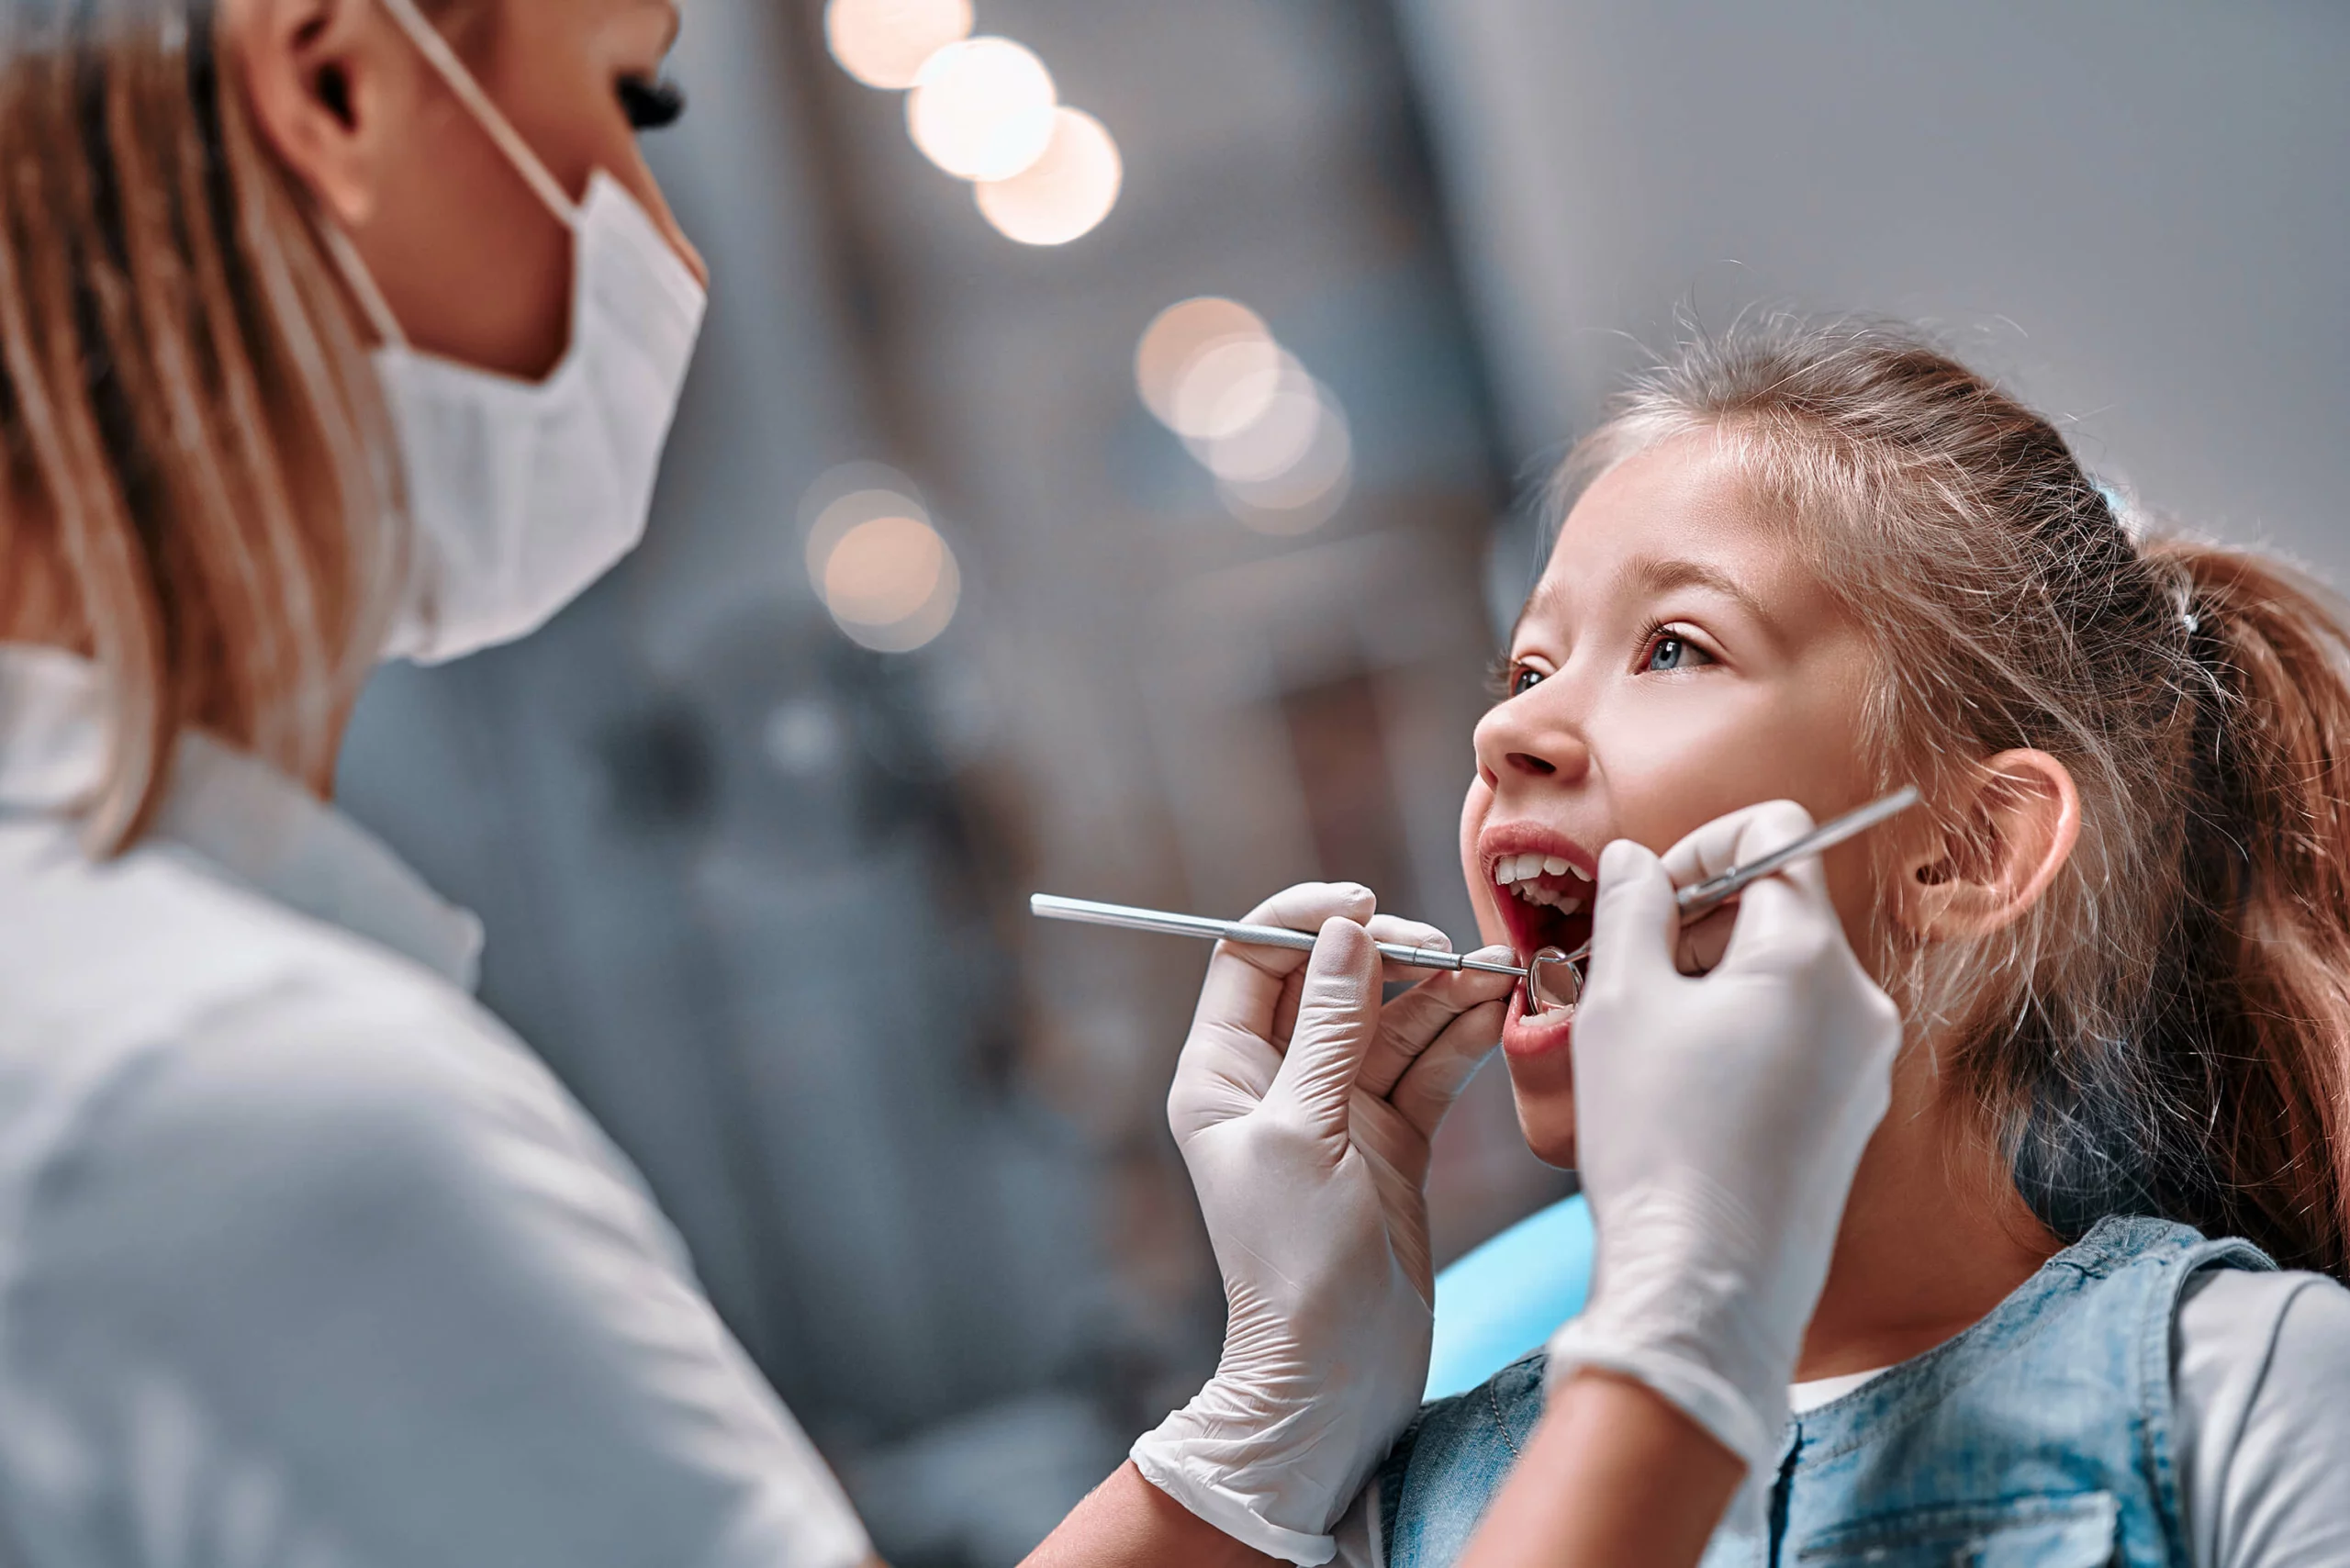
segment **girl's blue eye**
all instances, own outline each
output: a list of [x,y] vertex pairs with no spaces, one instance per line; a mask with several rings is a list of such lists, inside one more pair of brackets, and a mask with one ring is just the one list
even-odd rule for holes
[[1512,672],[1508,684],[1508,695],[1513,698],[1522,695],[1540,682],[1543,678],[1540,672],[1521,664]]
[[1684,638],[1667,633],[1657,635],[1651,644],[1648,657],[1643,666],[1644,671],[1657,672],[1676,670],[1712,661],[1709,655]]

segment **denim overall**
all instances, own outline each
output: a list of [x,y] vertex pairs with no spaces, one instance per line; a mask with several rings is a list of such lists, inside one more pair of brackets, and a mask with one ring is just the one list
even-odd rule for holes
[[[1701,1568],[1777,1568],[1777,1564],[1873,1565],[1876,1568],[2143,1568],[2189,1562],[2172,1438],[2171,1330],[2182,1287],[2193,1271],[2210,1267],[2270,1269],[2270,1261],[2244,1241],[2208,1242],[2189,1228],[2156,1219],[2111,1217],[2053,1259],[1974,1327],[1839,1399],[1791,1420],[1761,1536],[1723,1526],[1707,1547]],[[1539,1352],[1505,1370],[1479,1390],[1426,1406],[1379,1472],[1382,1533],[1389,1568],[1443,1568],[1458,1559],[1541,1414],[1543,1358]]]

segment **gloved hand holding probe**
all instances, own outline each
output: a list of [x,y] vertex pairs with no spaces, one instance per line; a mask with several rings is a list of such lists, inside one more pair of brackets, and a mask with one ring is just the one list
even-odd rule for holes
[[1313,954],[1224,943],[1215,953],[1169,1098],[1169,1119],[1196,1189],[1225,1286],[1229,1316],[1220,1368],[1194,1399],[1136,1443],[1131,1458],[1147,1479],[1233,1538],[1300,1564],[1326,1562],[1336,1551],[1329,1530],[1417,1406],[1427,1371],[1432,1282],[1423,1188],[1432,1131],[1497,1039],[1510,979],[1474,971],[1441,975],[1381,1005],[1382,967],[1373,941],[1448,946],[1434,929],[1373,914],[1373,897],[1360,886],[1308,884],[1281,893],[1248,917],[1252,923],[1322,932]]
[[1901,1039],[1900,1015],[1849,948],[1818,859],[1803,860],[1750,886],[1719,966],[1697,979],[1677,972],[1674,890],[1792,840],[1812,827],[1802,808],[1784,801],[1752,807],[1707,824],[1660,859],[1634,843],[1611,844],[1601,859],[1592,964],[1573,1034],[1578,1165],[1597,1227],[1597,1268],[1588,1307],[1552,1340],[1551,1386],[1583,1367],[1602,1368],[1641,1382],[1685,1412],[1746,1462],[1750,1483],[1775,1465],[1793,1368],[1822,1286],[1858,1159],[1888,1105],[1891,1064]]

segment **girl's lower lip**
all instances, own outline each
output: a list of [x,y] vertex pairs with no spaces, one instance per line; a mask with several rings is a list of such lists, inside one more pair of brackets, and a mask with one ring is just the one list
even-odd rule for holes
[[1548,1015],[1540,1022],[1530,1021],[1526,1014],[1527,992],[1523,984],[1512,993],[1501,1038],[1505,1055],[1522,1059],[1547,1055],[1568,1048],[1572,1038],[1573,1012],[1566,1009],[1554,1010],[1555,1019]]

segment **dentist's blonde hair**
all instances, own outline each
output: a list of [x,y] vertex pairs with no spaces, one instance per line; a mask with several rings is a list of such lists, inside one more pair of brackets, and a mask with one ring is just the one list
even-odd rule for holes
[[117,851],[139,836],[164,796],[180,733],[205,729],[308,782],[330,778],[339,728],[380,650],[401,568],[395,449],[355,312],[319,241],[304,189],[258,137],[240,86],[222,54],[211,0],[9,0],[0,17],[0,636],[57,642],[95,660],[108,689],[110,761],[86,830],[94,849]]
[[2019,1191],[2068,1240],[2107,1212],[2154,1213],[2254,1240],[2288,1265],[2350,1273],[2350,633],[2332,595],[2277,560],[2176,538],[2143,542],[2051,423],[1912,329],[1867,320],[1774,318],[1695,344],[1641,378],[1569,463],[1575,484],[1663,441],[1693,435],[1722,441],[1745,466],[1764,506],[1792,521],[1877,650],[1871,730],[1878,784],[1919,781],[1959,844],[1977,829],[1961,809],[1986,757],[2019,746],[2049,752],[2073,774],[2083,805],[2080,842],[2053,886],[2018,923],[1977,940],[1906,945],[1883,919],[1876,959],[1944,1078],[2007,1150]]

